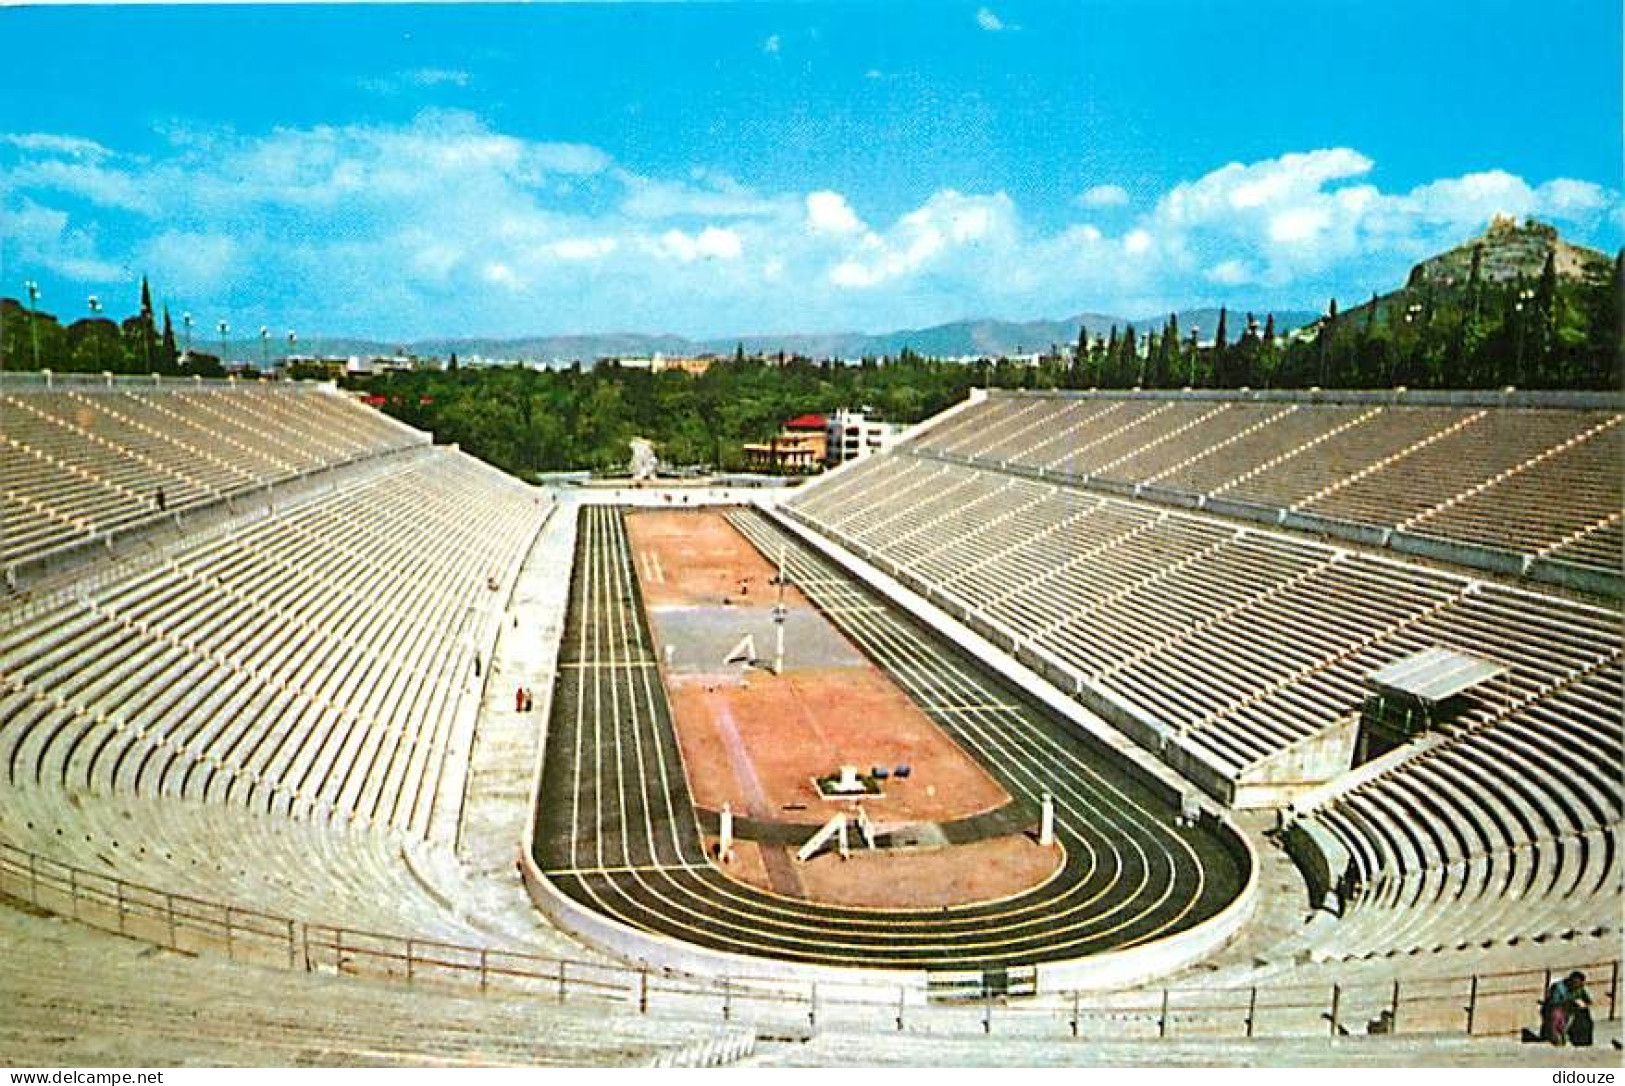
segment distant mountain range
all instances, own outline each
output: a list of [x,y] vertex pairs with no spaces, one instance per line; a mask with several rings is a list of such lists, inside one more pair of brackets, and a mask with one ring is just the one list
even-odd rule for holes
[[[964,320],[922,328],[876,333],[841,332],[735,336],[696,340],[673,334],[610,333],[506,338],[469,338],[425,339],[404,344],[338,337],[315,337],[300,344],[300,350],[332,356],[409,354],[444,358],[455,352],[460,359],[523,360],[562,363],[578,360],[588,365],[600,358],[648,356],[655,353],[677,356],[704,354],[730,355],[741,344],[747,352],[799,354],[818,359],[896,356],[906,347],[925,356],[949,358],[1010,355],[1047,350],[1050,346],[1075,344],[1081,325],[1092,335],[1106,336],[1114,325],[1120,331],[1132,323],[1139,333],[1162,328],[1167,315],[1138,319],[1086,312],[1061,320],[1007,321],[991,319]],[[1218,308],[1200,308],[1175,313],[1183,335],[1195,327],[1203,340],[1211,338],[1218,321]],[[1276,330],[1282,335],[1319,317],[1314,311],[1276,311]],[[1230,338],[1239,336],[1245,325],[1245,312],[1231,312],[1228,325]],[[252,358],[260,345],[247,342],[233,345],[233,353]]]

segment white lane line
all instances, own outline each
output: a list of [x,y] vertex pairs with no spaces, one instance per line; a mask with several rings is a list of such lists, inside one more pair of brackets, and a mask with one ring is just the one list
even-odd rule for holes
[[702,862],[681,862],[677,863],[659,863],[605,867],[563,868],[547,869],[543,873],[550,877],[577,877],[600,876],[633,873],[660,873],[711,870],[710,865]]

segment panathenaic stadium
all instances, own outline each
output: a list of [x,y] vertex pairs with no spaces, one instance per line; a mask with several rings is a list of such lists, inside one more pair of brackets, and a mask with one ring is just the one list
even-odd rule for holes
[[[1355,1064],[1618,1065],[1622,890],[1622,436],[1620,398],[1579,393],[985,393],[925,421],[894,447],[787,490],[654,483],[550,490],[521,483],[322,384],[4,374],[0,379],[0,932],[0,1061],[16,1065],[326,1064],[768,1066]],[[1587,973],[1598,1039],[1588,1051],[1527,1042],[1549,983],[1575,968]]]

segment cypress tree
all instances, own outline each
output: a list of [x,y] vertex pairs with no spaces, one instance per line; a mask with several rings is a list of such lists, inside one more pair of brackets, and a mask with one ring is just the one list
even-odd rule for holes
[[1338,313],[1338,307],[1335,297],[1330,300],[1327,314],[1321,323],[1321,327],[1316,337],[1319,374],[1318,385],[1323,388],[1327,387],[1327,381],[1332,344]]
[[1481,276],[1481,269],[1484,247],[1481,241],[1473,246],[1467,287],[1468,293],[1469,306],[1472,320],[1476,322],[1479,315]]
[[[1604,358],[1609,362],[1608,371],[1611,375],[1611,387],[1615,389],[1625,388],[1625,335],[1622,335],[1621,304],[1625,299],[1625,248],[1616,255],[1606,286],[1607,298],[1598,308],[1595,327],[1605,350]],[[1600,365],[1597,372],[1604,372]]]
[[1539,319],[1539,339],[1537,349],[1541,355],[1548,354],[1555,340],[1557,304],[1557,277],[1555,267],[1555,247],[1548,250],[1535,293],[1534,302]]
[[1177,369],[1182,348],[1176,314],[1170,313],[1158,345],[1155,364],[1151,374],[1151,386],[1156,387],[1169,387],[1177,378]]
[[143,358],[148,373],[153,372],[156,332],[150,288],[148,279],[144,274],[141,284],[140,315],[140,325],[139,334]]
[[179,357],[175,340],[173,327],[169,311],[166,304],[163,311],[163,320],[161,357],[165,367],[172,370],[177,366]]

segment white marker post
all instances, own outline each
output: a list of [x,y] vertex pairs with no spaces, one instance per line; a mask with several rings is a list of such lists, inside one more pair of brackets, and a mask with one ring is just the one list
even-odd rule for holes
[[848,847],[846,830],[848,817],[845,813],[836,813],[798,850],[797,857],[798,862],[807,863],[821,848],[833,838],[837,840],[837,849],[844,860],[848,855]]
[[1042,794],[1042,804],[1040,837],[1039,842],[1041,846],[1048,847],[1053,846],[1055,842],[1054,833],[1054,806],[1052,794],[1047,791]]
[[776,645],[774,667],[774,674],[782,676],[784,672],[785,632],[786,610],[784,600],[785,582],[786,548],[781,546],[778,575],[777,598],[773,611],[773,615],[776,628]]
[[724,863],[731,863],[733,858],[733,837],[734,831],[732,805],[726,802],[722,808],[720,822],[720,838],[718,850],[719,859]]

